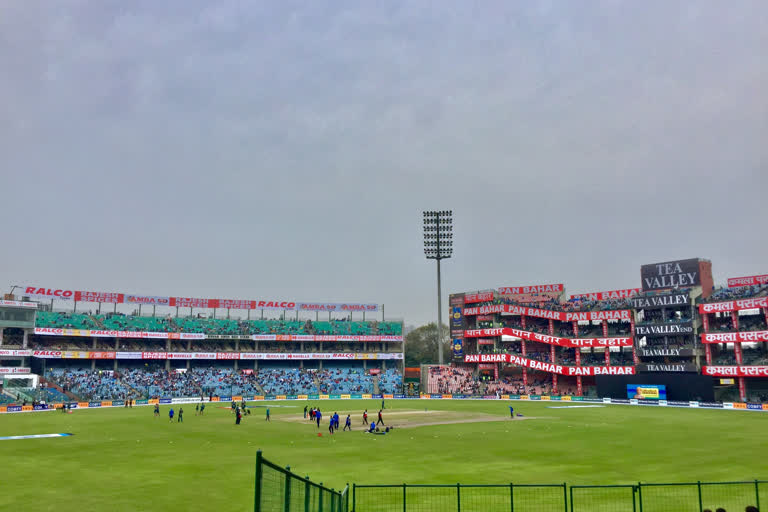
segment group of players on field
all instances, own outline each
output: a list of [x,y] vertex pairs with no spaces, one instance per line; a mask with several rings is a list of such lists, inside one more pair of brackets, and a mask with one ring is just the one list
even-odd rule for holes
[[[381,408],[378,412],[378,416],[377,421],[368,422],[368,412],[366,408],[362,415],[362,424],[368,426],[367,432],[379,432],[381,427],[385,426]],[[231,404],[231,411],[235,416],[237,425],[239,425],[243,416],[252,414],[244,400],[239,404],[233,400]],[[304,408],[304,418],[316,423],[319,429],[322,417],[322,413],[319,408],[306,406]],[[340,422],[338,413],[334,412],[329,421],[329,431],[331,435],[340,428]],[[183,422],[183,409],[180,405],[177,416],[172,406],[169,410],[169,422],[173,422],[175,415],[179,423]],[[204,414],[205,406],[204,402],[196,403],[195,410],[195,416]],[[342,430],[352,430],[351,416],[348,414],[345,421],[345,425]],[[154,417],[160,417],[160,408],[159,404],[154,404]],[[269,407],[266,407],[265,421],[271,421],[270,412]],[[391,430],[387,426],[386,431]]]
[[[366,408],[362,415],[362,424],[368,426],[367,432],[377,432],[385,425],[382,414],[382,410],[378,410],[378,416],[377,421],[368,422],[368,413]],[[304,418],[312,422],[316,422],[318,428],[320,428],[320,423],[323,416],[319,408],[306,406],[304,408]],[[339,415],[335,412],[330,416],[328,429],[331,435],[340,428]],[[351,416],[348,414],[345,421],[345,425],[342,431],[352,430]],[[389,426],[385,429],[389,432]]]

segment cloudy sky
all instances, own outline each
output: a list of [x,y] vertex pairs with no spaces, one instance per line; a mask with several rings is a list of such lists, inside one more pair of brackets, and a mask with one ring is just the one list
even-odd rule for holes
[[640,286],[640,264],[689,257],[711,258],[717,283],[734,276],[768,273],[768,242],[763,225],[768,213],[768,4],[764,0],[623,2],[359,1],[0,1],[0,202],[3,214],[0,260],[0,290],[14,284],[165,295],[386,303],[386,314],[419,325],[436,315],[435,265],[422,254],[422,209],[453,209],[455,217],[455,257],[444,263],[444,292],[563,281],[571,293]]

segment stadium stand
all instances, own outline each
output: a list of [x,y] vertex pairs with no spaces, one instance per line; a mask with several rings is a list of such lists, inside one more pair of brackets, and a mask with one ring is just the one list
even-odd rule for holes
[[479,382],[474,378],[472,370],[467,368],[443,366],[429,366],[429,371],[427,388],[429,393],[452,394],[477,394],[479,391]]
[[177,317],[162,317],[127,315],[120,313],[113,313],[93,315],[78,313],[37,311],[36,320],[36,327],[109,330],[136,332],[170,332],[203,333],[211,335],[294,334],[345,335],[402,335],[402,323],[386,321],[354,321],[340,320],[322,321],[300,320],[262,319],[251,320],[212,318],[201,316]]
[[388,369],[379,375],[379,389],[381,393],[389,394],[400,393],[403,385],[403,376],[397,369]]

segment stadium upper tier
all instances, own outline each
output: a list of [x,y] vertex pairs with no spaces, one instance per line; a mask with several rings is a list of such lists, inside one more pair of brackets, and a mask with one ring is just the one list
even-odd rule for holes
[[379,321],[324,321],[261,319],[251,320],[202,318],[198,317],[156,317],[115,314],[100,314],[96,315],[64,312],[48,312],[40,311],[36,313],[35,327],[47,328],[120,331],[134,332],[201,333],[208,335],[234,336],[268,334],[365,335],[402,335],[402,326],[401,322]]
[[760,285],[755,285],[732,288],[725,287],[717,289],[706,299],[701,300],[700,303],[706,303],[726,301],[751,298],[756,297],[762,297],[768,295],[768,284],[758,284]]

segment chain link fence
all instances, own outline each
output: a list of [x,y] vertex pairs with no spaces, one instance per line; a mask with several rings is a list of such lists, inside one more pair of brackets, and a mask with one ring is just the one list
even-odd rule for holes
[[639,483],[635,485],[578,485],[556,484],[528,485],[518,484],[470,485],[457,484],[429,485],[395,484],[391,485],[352,485],[352,512],[424,512],[431,511],[484,512],[700,512],[722,508],[731,511],[743,511],[749,506],[768,506],[768,481],[755,480],[736,482],[653,483]]
[[349,499],[348,486],[341,491],[328,488],[319,483],[312,482],[308,477],[301,477],[291,472],[289,467],[283,468],[263,458],[262,452],[258,450],[256,463],[254,508],[254,512],[349,512]]
[[354,485],[338,491],[292,473],[289,467],[283,468],[263,458],[258,450],[256,464],[254,512],[452,512],[701,512],[723,508],[730,511],[760,510],[761,505],[768,508],[768,481],[762,480],[725,482],[660,483],[644,483],[621,485],[511,484],[424,484]]

